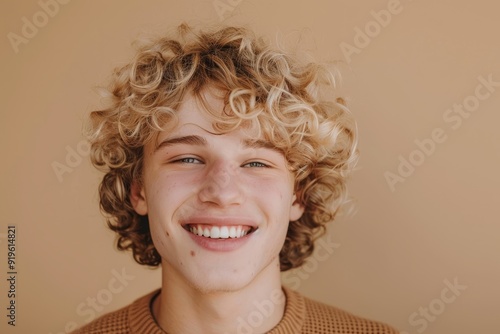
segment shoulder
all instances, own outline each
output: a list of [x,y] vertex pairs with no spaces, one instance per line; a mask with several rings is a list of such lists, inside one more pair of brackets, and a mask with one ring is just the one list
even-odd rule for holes
[[295,294],[293,300],[303,305],[303,322],[302,333],[345,333],[368,334],[399,334],[397,330],[384,323],[360,317],[336,307],[312,300],[299,294],[298,292],[288,290],[286,295]]
[[128,322],[128,312],[130,305],[127,306],[113,312],[104,315],[86,325],[71,333],[72,334],[102,334],[107,333],[126,334],[130,333]]
[[331,333],[331,329],[338,330],[333,333],[348,333],[371,334],[396,334],[399,332],[384,323],[359,317],[341,309],[305,298],[304,297],[306,311],[305,326],[313,328],[322,333]]
[[102,334],[106,333],[123,334],[128,334],[135,333],[134,328],[139,326],[156,327],[156,324],[151,313],[150,308],[151,301],[158,295],[159,291],[158,289],[136,300],[132,303],[122,308],[104,315],[71,333],[72,334]]

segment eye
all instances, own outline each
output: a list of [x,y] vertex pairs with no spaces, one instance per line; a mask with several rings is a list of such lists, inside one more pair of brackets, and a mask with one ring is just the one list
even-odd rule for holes
[[200,164],[202,163],[199,159],[191,157],[185,157],[187,158],[183,158],[173,161],[173,163],[190,164]]
[[265,164],[257,161],[253,161],[248,163],[242,166],[245,167],[260,167],[260,168],[264,167],[268,167],[269,166]]

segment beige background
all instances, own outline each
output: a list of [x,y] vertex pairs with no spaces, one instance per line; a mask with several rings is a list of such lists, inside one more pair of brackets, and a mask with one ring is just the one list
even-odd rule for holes
[[[330,227],[329,238],[336,248],[330,256],[315,256],[305,271],[289,274],[286,280],[308,296],[364,316],[387,322],[408,333],[500,333],[499,307],[500,179],[498,174],[500,159],[500,86],[495,89],[455,130],[443,117],[450,107],[473,99],[479,76],[500,82],[499,4],[495,1],[401,0],[398,12],[385,27],[375,24],[373,11],[387,10],[388,1],[259,1],[253,0],[127,1],[73,1],[62,5],[45,26],[40,13],[38,33],[19,46],[16,54],[7,36],[11,32],[21,36],[24,16],[31,22],[42,9],[38,1],[3,0],[0,11],[2,22],[2,71],[0,143],[3,157],[0,166],[2,215],[0,230],[1,314],[0,333],[63,333],[74,324],[118,308],[159,286],[159,272],[137,266],[128,254],[119,254],[113,247],[113,234],[106,229],[97,206],[97,187],[100,175],[89,165],[81,140],[81,121],[86,113],[99,106],[99,98],[93,87],[105,83],[112,68],[128,60],[132,53],[130,43],[143,33],[161,33],[184,20],[200,24],[219,22],[246,24],[273,39],[277,32],[293,41],[301,32],[304,46],[320,60],[342,60],[343,88],[359,124],[361,160],[350,186],[356,205],[352,214],[343,217]],[[17,327],[6,326],[6,225],[17,225],[18,292]],[[397,173],[400,156],[418,158],[416,140],[429,139],[435,128],[440,128],[446,137],[414,172],[391,191],[383,173]],[[446,283],[455,281],[468,287],[449,305],[439,301]],[[438,314],[426,327],[409,323],[411,314],[431,305]],[[68,149],[76,151],[80,142],[80,161],[74,157],[60,181],[53,170],[54,161],[65,166]],[[355,39],[356,29],[373,29],[367,46]],[[120,284],[113,281],[113,270],[135,277]],[[359,49],[349,58],[340,49],[346,43]],[[218,3],[228,3],[222,21],[214,6]],[[87,301],[98,297],[98,311],[93,312]]]

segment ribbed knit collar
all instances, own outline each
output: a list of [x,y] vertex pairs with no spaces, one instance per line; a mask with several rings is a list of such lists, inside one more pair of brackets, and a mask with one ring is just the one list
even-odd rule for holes
[[129,325],[131,333],[165,334],[165,332],[159,327],[154,318],[151,310],[152,302],[160,293],[162,289],[158,289],[140,298],[132,303],[129,308],[128,317]]
[[[132,333],[166,334],[157,324],[151,312],[151,304],[155,297],[158,296],[161,290],[158,289],[140,298],[132,303],[129,308],[128,313],[129,325]],[[298,293],[288,288],[282,287],[286,297],[286,302],[284,314],[282,320],[267,334],[282,334],[301,333],[305,318],[305,302],[303,297]]]
[[286,302],[284,314],[282,320],[267,334],[282,334],[301,333],[303,325],[304,325],[306,312],[305,301],[302,295],[301,295],[295,291],[290,289],[283,286],[283,290],[285,294],[286,298]]

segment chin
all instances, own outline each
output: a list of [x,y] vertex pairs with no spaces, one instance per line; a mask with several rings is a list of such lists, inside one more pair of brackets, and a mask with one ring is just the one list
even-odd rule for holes
[[193,288],[203,294],[214,294],[221,293],[234,292],[238,291],[242,289],[250,283],[250,279],[248,282],[242,282],[234,280],[218,281],[215,282],[211,281],[203,280],[203,282],[192,282]]
[[190,281],[193,288],[203,294],[211,294],[233,292],[239,291],[249,285],[254,279],[250,274],[243,275],[231,274],[223,274],[219,273],[211,275],[212,274],[207,274],[201,275],[195,279]]

